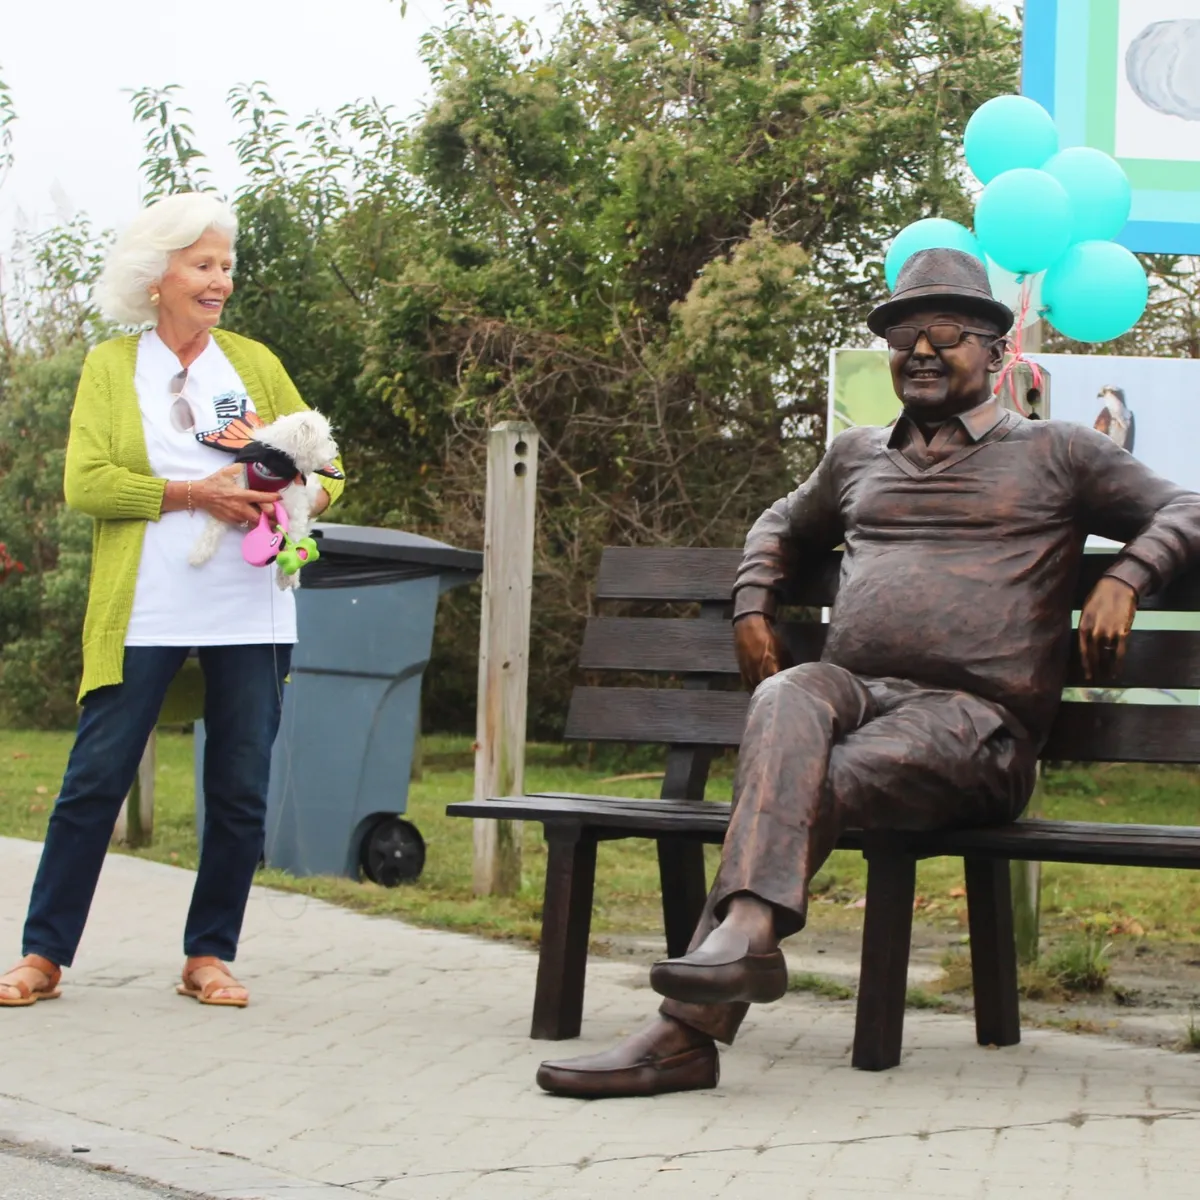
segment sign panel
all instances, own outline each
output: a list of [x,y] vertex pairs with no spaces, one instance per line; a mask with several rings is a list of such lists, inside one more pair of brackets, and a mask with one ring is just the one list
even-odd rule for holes
[[1117,240],[1135,252],[1200,254],[1200,0],[1026,0],[1022,92],[1044,106],[1055,118],[1062,148],[1088,146],[1107,152],[1121,163],[1134,187],[1131,220]]

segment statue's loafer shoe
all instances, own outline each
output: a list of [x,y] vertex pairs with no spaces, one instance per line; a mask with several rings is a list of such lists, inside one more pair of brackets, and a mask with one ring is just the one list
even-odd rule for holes
[[788,976],[784,955],[779,949],[763,954],[749,953],[749,940],[741,934],[718,927],[700,947],[683,957],[661,961],[653,965],[650,975],[651,987],[661,995],[683,1003],[708,1004],[740,1002],[767,1003],[780,999],[787,992]]
[[551,1094],[581,1099],[593,1099],[652,1096],[665,1093],[716,1087],[719,1079],[719,1054],[714,1044],[684,1050],[661,1057],[644,1048],[626,1043],[604,1053],[556,1062],[543,1062],[537,1073],[537,1084]]

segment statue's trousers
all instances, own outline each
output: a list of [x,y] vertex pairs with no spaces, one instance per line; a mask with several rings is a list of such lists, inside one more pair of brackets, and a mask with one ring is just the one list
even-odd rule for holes
[[[691,945],[697,947],[722,917],[730,897],[746,892],[772,904],[781,937],[798,931],[805,924],[809,883],[845,829],[916,831],[1008,822],[1020,814],[1033,790],[1037,750],[1018,722],[1000,707],[966,692],[932,688],[896,679],[862,678],[828,662],[793,667],[762,682],[752,698],[735,781],[733,813],[724,843],[722,862]],[[746,1004],[695,1005],[666,1000],[660,1010],[725,1043],[731,1042],[747,1010]]]

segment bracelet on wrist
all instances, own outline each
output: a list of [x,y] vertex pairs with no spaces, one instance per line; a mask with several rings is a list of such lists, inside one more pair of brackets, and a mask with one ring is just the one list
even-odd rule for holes
[[192,481],[188,480],[186,486],[186,506],[189,517],[194,515],[194,511],[192,493]]

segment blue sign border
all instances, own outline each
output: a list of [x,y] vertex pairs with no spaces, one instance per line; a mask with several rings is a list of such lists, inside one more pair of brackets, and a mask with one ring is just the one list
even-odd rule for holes
[[[1097,0],[1025,0],[1022,72],[1022,92],[1044,106],[1058,122],[1062,147],[1087,144],[1084,125],[1089,43],[1088,30],[1089,17]],[[1133,218],[1115,240],[1136,252],[1172,254],[1200,254],[1200,193],[1195,194],[1196,219],[1192,221],[1137,219],[1139,209],[1153,208],[1159,195],[1135,188]],[[1058,36],[1065,22],[1071,31],[1070,40]],[[1116,0],[1099,0],[1107,9]]]

